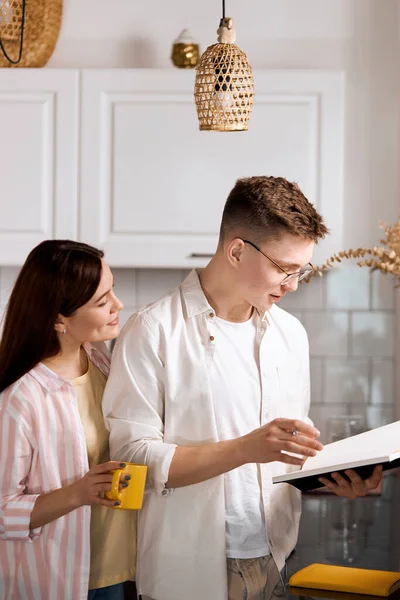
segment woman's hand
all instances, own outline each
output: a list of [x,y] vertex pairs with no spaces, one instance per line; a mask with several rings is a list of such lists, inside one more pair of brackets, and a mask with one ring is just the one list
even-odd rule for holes
[[[101,505],[109,507],[119,505],[119,501],[109,500],[102,497],[102,493],[111,490],[111,486],[113,475],[110,471],[124,468],[126,464],[116,461],[110,461],[93,467],[80,479],[74,483],[62,487],[46,494],[39,495],[37,499],[31,514],[30,528],[35,529],[51,522],[84,505]],[[120,489],[127,487],[130,476],[122,473],[120,479]]]
[[[111,486],[113,475],[110,471],[125,467],[125,463],[121,463],[117,461],[108,461],[108,462],[94,466],[78,481],[71,485],[71,491],[76,507],[86,505],[92,505],[96,504],[110,507],[119,505],[119,501],[109,500],[102,497],[102,493],[111,491]],[[130,476],[121,474],[120,489],[127,487]]]

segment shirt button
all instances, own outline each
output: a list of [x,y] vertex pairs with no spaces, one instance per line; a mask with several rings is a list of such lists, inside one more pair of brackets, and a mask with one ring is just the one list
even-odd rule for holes
[[210,335],[209,339],[211,342],[214,341],[215,337],[214,339],[214,336]]
[[214,313],[210,312],[212,313],[209,313],[209,317],[212,318],[215,316]]
[[164,491],[163,489],[161,493],[164,497],[165,496],[168,494],[168,490],[164,489]]

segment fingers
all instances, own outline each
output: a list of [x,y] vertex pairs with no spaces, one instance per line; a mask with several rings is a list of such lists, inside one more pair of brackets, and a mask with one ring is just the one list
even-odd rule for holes
[[363,480],[356,471],[352,470],[346,470],[345,473],[349,478],[356,494],[356,496],[364,496],[371,490],[375,489],[380,483],[383,477],[383,470],[382,465],[379,465],[374,468],[372,475],[368,479]]
[[283,451],[292,453],[297,454],[304,457],[313,457],[317,455],[317,451],[315,449],[292,442],[287,442],[282,444],[280,450]]
[[[111,491],[111,481],[106,481],[103,480],[92,483],[92,490],[96,493],[107,491]],[[120,491],[128,487],[129,483],[130,482],[124,481],[120,483],[119,488]]]
[[369,489],[366,483],[355,470],[346,470],[345,473],[348,478],[349,478],[351,483],[348,483],[349,486],[352,486],[354,497],[360,496],[364,496],[368,493]]
[[91,487],[91,493],[96,494],[98,494],[104,492],[110,492],[111,490],[111,484],[109,483],[97,483]]
[[298,419],[291,419],[279,418],[274,420],[270,423],[278,425],[277,426],[287,432],[295,431],[309,438],[313,438],[314,439],[320,436],[319,430],[312,426]]
[[331,475],[335,482],[333,482],[323,476],[317,479],[336,495],[350,499],[366,496],[368,492],[376,487],[380,482],[382,478],[382,467],[380,466],[375,468],[371,477],[365,480],[363,480],[357,472],[353,470],[348,470],[344,471],[347,478],[343,477],[340,473],[332,473]]
[[324,477],[320,477],[319,476],[318,481],[323,484],[326,488],[331,489],[330,486],[333,486],[332,482],[328,479]]
[[119,501],[109,500],[104,498],[98,497],[94,497],[92,500],[91,504],[95,504],[104,506],[109,507],[119,506],[120,502]]
[[323,445],[317,440],[298,434],[294,436],[285,432],[280,435],[280,440],[283,442],[285,450],[302,454],[309,456],[315,456],[317,452],[323,449]]
[[118,461],[108,461],[108,462],[100,464],[95,466],[91,469],[92,473],[104,473],[117,469],[124,468],[126,465],[126,463]]
[[102,474],[96,475],[92,475],[90,479],[88,479],[88,482],[92,485],[103,484],[105,483],[110,485],[112,483],[113,475],[107,472]]
[[329,479],[325,477],[319,477],[318,480],[328,489],[336,495],[341,497],[345,497],[349,499],[354,499],[357,495],[352,485],[348,480],[344,478],[338,473],[332,473],[331,476],[334,480],[333,482]]
[[382,465],[377,465],[374,469],[373,473],[370,478],[369,477],[366,481],[367,486],[369,490],[374,490],[381,482],[383,478],[383,469]]
[[284,453],[278,452],[278,456],[276,460],[284,463],[297,466],[302,467],[305,461],[304,459],[292,456]]

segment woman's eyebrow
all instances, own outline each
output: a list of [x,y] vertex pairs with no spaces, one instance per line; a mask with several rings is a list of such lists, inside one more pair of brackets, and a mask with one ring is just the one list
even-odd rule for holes
[[108,294],[110,293],[111,289],[105,292],[95,300],[95,303],[99,302],[100,300]]

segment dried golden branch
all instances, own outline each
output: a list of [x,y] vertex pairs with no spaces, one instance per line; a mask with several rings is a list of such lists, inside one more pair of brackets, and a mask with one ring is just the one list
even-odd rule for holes
[[314,271],[307,277],[303,280],[307,283],[315,276],[322,276],[324,272],[328,271],[337,263],[342,263],[343,260],[354,259],[360,259],[355,263],[361,267],[365,266],[373,270],[378,270],[384,273],[389,273],[400,278],[400,220],[391,226],[380,223],[380,228],[384,230],[386,238],[380,241],[380,245],[369,248],[365,248],[349,249],[330,256],[324,264],[315,267]]

